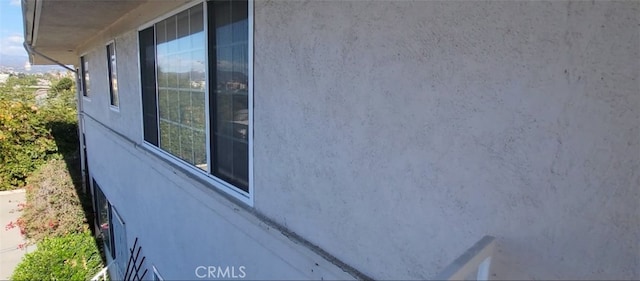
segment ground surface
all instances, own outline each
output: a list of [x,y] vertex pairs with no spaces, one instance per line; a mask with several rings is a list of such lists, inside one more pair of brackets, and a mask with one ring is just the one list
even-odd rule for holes
[[22,248],[18,246],[26,242],[18,227],[7,227],[11,222],[15,223],[20,215],[18,204],[26,202],[24,189],[9,191],[1,191],[0,194],[0,280],[8,280],[17,264],[21,261],[23,256],[28,252],[33,252],[34,246]]

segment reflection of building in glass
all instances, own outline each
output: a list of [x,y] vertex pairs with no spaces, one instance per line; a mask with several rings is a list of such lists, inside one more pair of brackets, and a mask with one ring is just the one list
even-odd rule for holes
[[204,80],[196,81],[192,80],[191,82],[190,80],[191,88],[200,89],[204,89],[206,85],[206,82]]
[[242,90],[247,89],[247,87],[246,83],[234,81],[227,81],[225,85],[225,89],[230,90]]

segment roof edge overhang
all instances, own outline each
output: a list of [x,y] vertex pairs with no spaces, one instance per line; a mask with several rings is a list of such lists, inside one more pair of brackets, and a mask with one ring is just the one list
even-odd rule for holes
[[[131,3],[137,3],[118,16],[98,27],[99,32],[93,32],[89,35],[75,38],[69,45],[43,44],[49,39],[64,33],[72,32],[79,27],[83,27],[83,11],[76,8],[73,12],[74,16],[69,25],[56,28],[56,32],[45,32],[48,22],[41,20],[52,13],[43,7],[44,0],[22,0],[22,7],[24,30],[24,45],[29,55],[29,62],[35,65],[77,65],[79,61],[79,56],[89,51],[99,44],[103,44],[126,32],[134,30],[146,23],[194,0],[132,0],[108,1],[112,5]],[[70,4],[76,1],[65,1]],[[55,4],[63,5],[64,1]]]
[[24,47],[28,54],[29,58],[29,62],[33,64],[34,56],[26,46],[32,46],[34,37],[35,23],[36,0],[22,0],[21,3],[23,19],[24,41]]
[[73,69],[67,67],[66,65],[74,65],[78,55],[71,51],[49,50],[46,48],[36,48],[37,44],[39,27],[42,9],[43,0],[22,0],[21,2],[23,18],[24,38],[23,46],[27,52],[29,61],[33,65],[52,65],[56,64],[73,71]]

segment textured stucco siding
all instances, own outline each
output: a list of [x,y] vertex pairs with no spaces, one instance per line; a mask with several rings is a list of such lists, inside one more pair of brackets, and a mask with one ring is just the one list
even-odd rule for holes
[[[226,197],[214,191],[212,185],[205,184],[159,157],[142,143],[141,104],[138,59],[137,31],[133,30],[115,37],[118,67],[118,82],[120,93],[120,107],[118,111],[110,109],[106,62],[106,47],[101,44],[85,53],[90,63],[90,80],[91,94],[89,99],[83,98],[83,119],[90,172],[125,223],[128,247],[132,247],[136,236],[146,258],[144,269],[148,269],[147,279],[151,279],[152,266],[156,267],[165,280],[196,280],[208,271],[200,269],[196,274],[198,266],[234,267],[235,276],[240,276],[240,267],[244,266],[245,279],[353,279],[352,275],[317,253],[268,224],[258,219],[250,209],[240,207]],[[203,279],[220,279],[213,275]]]
[[[104,124],[108,125],[111,129],[133,140],[142,142],[142,124],[140,80],[137,32],[129,32],[122,35],[107,38],[102,42],[87,51],[84,55],[89,62],[90,90],[89,97],[82,97],[82,110],[93,118]],[[110,106],[110,98],[107,65],[107,55],[106,44],[113,41],[116,49],[118,86],[119,92],[119,104],[118,108]]]
[[255,1],[255,137],[254,142],[255,208],[366,274],[379,279],[430,278],[486,233],[497,236],[499,242],[498,265],[494,278],[640,279],[640,83],[638,79],[640,66],[640,2],[489,1]]
[[[100,43],[95,37],[86,48],[91,71],[91,97],[82,101],[90,171],[126,223],[129,244],[138,236],[149,266],[156,265],[165,279],[194,279],[197,265],[245,266],[250,279],[341,279],[353,277],[291,237],[292,232],[375,279],[429,279],[485,234],[497,236],[499,246],[493,278],[640,279],[640,12],[640,1],[608,2],[315,1],[255,1],[254,36],[254,208],[239,206],[143,147],[138,58],[137,25]],[[118,111],[109,108],[106,43],[115,37],[121,105]],[[266,216],[290,231],[284,233],[256,217],[256,213]]]

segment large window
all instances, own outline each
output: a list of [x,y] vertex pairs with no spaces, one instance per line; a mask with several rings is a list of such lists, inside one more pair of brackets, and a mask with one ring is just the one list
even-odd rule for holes
[[117,70],[115,44],[113,41],[106,46],[107,54],[107,61],[109,81],[110,97],[110,105],[114,107],[119,107],[118,89]]
[[218,178],[242,191],[248,193],[249,181],[249,135],[250,131],[249,104],[249,32],[248,1],[206,1],[162,20],[139,32],[144,126],[144,138],[147,143],[154,145],[187,163]]

